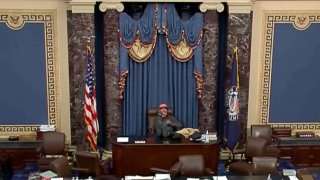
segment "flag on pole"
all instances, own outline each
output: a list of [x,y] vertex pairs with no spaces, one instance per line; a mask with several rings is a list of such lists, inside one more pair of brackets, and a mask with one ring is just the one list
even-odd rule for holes
[[93,58],[92,51],[89,45],[87,45],[87,71],[86,75],[85,96],[85,102],[84,106],[85,108],[85,112],[84,116],[86,127],[86,136],[90,144],[91,149],[94,151],[98,150],[97,149],[97,136],[99,129],[97,113],[96,108],[96,103],[95,84],[94,73]]
[[239,144],[240,134],[240,124],[238,118],[239,110],[239,106],[238,91],[240,86],[239,85],[238,64],[238,50],[237,46],[234,50],[233,60],[231,73],[230,82],[228,93],[228,109],[227,111],[228,115],[228,119],[226,129],[227,132],[225,133],[226,139],[226,146],[229,150],[233,151],[232,150],[236,149]]

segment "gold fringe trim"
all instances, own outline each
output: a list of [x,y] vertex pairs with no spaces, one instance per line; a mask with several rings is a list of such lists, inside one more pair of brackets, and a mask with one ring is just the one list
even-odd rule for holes
[[201,99],[202,95],[203,83],[203,78],[201,73],[197,72],[194,71],[193,73],[195,77],[196,81],[196,88],[198,92],[198,99]]
[[127,50],[128,48],[128,55],[135,61],[139,63],[144,62],[150,57],[154,49],[156,43],[157,35],[157,19],[159,7],[158,8],[158,3],[156,3],[154,9],[155,14],[154,17],[154,24],[153,37],[150,41],[146,42],[141,42],[139,29],[136,33],[133,42],[129,43],[126,44],[123,40],[123,36],[122,38],[119,28],[118,31],[118,35],[121,43]]
[[119,93],[118,95],[120,99],[123,99],[123,95],[124,89],[126,85],[126,79],[128,74],[128,70],[123,72],[122,72],[120,76],[119,85]]
[[135,39],[134,42],[130,48],[128,48],[128,53],[131,58],[135,61],[140,63],[141,62],[145,62],[151,55],[154,49],[157,35],[157,33],[156,32],[153,38],[153,42],[152,40],[150,44],[143,44],[140,40],[140,36],[138,31],[138,38]]
[[191,46],[187,44],[184,31],[182,31],[182,37],[179,43],[178,44],[174,44],[170,43],[168,35],[168,30],[169,29],[165,28],[166,39],[169,51],[172,56],[178,61],[182,62],[186,62],[190,60],[192,58],[194,50],[200,44],[202,37],[203,33],[202,30],[197,40],[197,43],[193,46]]
[[157,34],[157,30],[156,28],[153,32],[153,37],[151,40],[151,41],[145,43],[141,42],[140,37],[140,33],[138,30],[137,32],[134,39],[132,43],[126,44],[125,44],[119,30],[118,31],[119,38],[121,43],[128,51],[129,56],[135,61],[139,63],[141,62],[145,62],[151,55],[154,49],[156,42]]
[[193,55],[193,50],[186,42],[185,38],[183,37],[179,44],[175,46],[171,44],[168,41],[168,47],[169,51],[173,57],[177,60],[181,62],[185,62],[191,59]]
[[[143,43],[140,39],[140,33],[141,32],[137,31],[135,36],[133,42],[127,44],[124,42],[119,29],[118,28],[118,33],[121,44],[127,49],[128,49],[128,53],[131,58],[135,61],[139,63],[144,62],[150,57],[154,49],[156,43],[157,33],[161,29],[157,29],[157,23],[158,25],[157,19],[159,7],[158,8],[158,3],[156,3],[155,7],[154,26],[155,28],[153,32],[153,38],[148,42]],[[170,43],[168,35],[168,29],[165,24],[163,28],[166,35],[166,37],[167,45],[170,53],[176,60],[182,62],[186,62],[190,60],[192,58],[193,54],[193,49],[195,49],[200,43],[203,35],[203,31],[201,31],[196,41],[195,45],[192,46],[188,45],[185,37],[185,33],[183,29],[181,40],[176,44],[174,44]],[[166,14],[167,10],[165,7],[165,12]]]
[[131,48],[135,40],[138,36],[138,32],[136,33],[134,39],[132,43],[127,43],[127,44],[123,41],[123,37],[122,37],[119,29],[118,28],[118,33],[119,39],[122,45],[123,46],[128,49]]

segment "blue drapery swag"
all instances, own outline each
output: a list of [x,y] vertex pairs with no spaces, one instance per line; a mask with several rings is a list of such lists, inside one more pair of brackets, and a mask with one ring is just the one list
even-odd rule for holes
[[146,135],[147,125],[146,114],[148,108],[155,107],[160,103],[165,103],[173,109],[174,114],[182,123],[186,127],[198,127],[198,98],[201,98],[202,84],[202,43],[201,39],[202,35],[203,19],[202,13],[197,13],[188,20],[182,20],[179,16],[173,4],[158,4],[151,3],[146,6],[143,14],[139,20],[132,19],[127,13],[120,13],[119,19],[120,29],[119,27],[120,47],[120,67],[119,97],[123,99],[123,122],[122,126],[124,135],[129,135],[142,136]]

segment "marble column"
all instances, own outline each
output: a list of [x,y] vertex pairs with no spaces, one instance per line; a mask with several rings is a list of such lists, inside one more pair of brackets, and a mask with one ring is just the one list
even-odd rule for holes
[[121,135],[121,131],[122,113],[121,107],[122,101],[118,98],[119,86],[118,87],[119,79],[119,38],[118,34],[119,22],[119,13],[115,10],[107,10],[104,17],[104,27],[105,25],[104,34],[104,64],[105,70],[104,74],[105,78],[105,103],[104,105],[106,113],[105,118],[106,116],[107,128],[107,135],[106,139],[107,149],[110,149],[110,140],[118,135]]
[[70,87],[70,94],[71,134],[71,145],[77,145],[77,149],[84,150],[88,150],[89,146],[88,142],[86,138],[86,131],[84,119],[84,106],[85,84],[86,67],[87,63],[86,48],[87,43],[89,43],[94,51],[94,37],[89,42],[86,37],[94,36],[94,13],[72,13],[70,10],[67,14],[68,22],[67,21],[68,33],[69,69]]
[[104,2],[100,4],[99,9],[103,12],[105,12],[104,19],[104,63],[105,95],[105,100],[104,102],[106,122],[107,133],[105,137],[106,139],[106,149],[111,151],[111,140],[115,138],[119,135],[121,135],[122,121],[122,112],[121,107],[122,101],[118,98],[119,86],[119,45],[120,45],[118,33],[119,25],[119,12],[123,11],[124,7],[122,3],[118,2]]
[[204,48],[203,55],[203,88],[202,97],[200,101],[199,112],[199,127],[203,132],[207,129],[211,131],[215,131],[216,118],[217,110],[216,103],[217,105],[217,83],[218,61],[218,12],[215,10],[211,10],[204,12],[203,44]]
[[252,3],[228,3],[229,7],[228,30],[227,48],[226,71],[225,79],[227,83],[230,79],[234,48],[238,47],[238,58],[239,60],[238,69],[240,85],[239,92],[239,99],[240,109],[239,118],[241,130],[241,141],[243,142],[246,140],[248,109],[249,81],[250,69],[251,38],[252,30],[252,13],[251,9]]
[[199,6],[200,11],[203,12],[204,17],[203,38],[203,88],[202,97],[199,103],[199,129],[202,131],[208,130],[211,131],[216,131],[216,126],[217,104],[217,84],[218,62],[218,24],[218,13],[224,11],[224,6],[221,2],[205,1]]

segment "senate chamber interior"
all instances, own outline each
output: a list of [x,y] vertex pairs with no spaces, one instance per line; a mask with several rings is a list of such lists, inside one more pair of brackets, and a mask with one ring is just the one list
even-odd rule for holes
[[2,85],[0,92],[0,179],[52,179],[56,178],[83,179],[186,179],[190,178],[207,179],[225,178],[230,179],[320,179],[320,100],[320,82],[319,78],[320,56],[320,0],[229,0],[225,1],[211,0],[57,0],[0,0],[0,74]]

